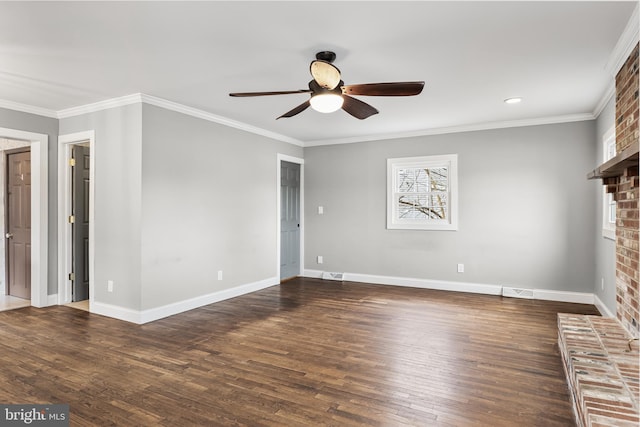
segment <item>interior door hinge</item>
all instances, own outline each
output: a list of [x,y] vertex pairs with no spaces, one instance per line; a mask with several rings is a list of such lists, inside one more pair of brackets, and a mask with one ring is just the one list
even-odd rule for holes
[[69,161],[69,166],[74,167],[76,164],[75,158],[70,158]]
[[75,217],[72,215],[68,217],[68,223],[73,224],[75,221]]
[[71,281],[75,281],[75,273],[69,273],[69,280]]

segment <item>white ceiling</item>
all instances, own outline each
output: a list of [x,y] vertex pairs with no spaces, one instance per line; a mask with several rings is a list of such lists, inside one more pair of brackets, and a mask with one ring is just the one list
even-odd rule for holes
[[[21,104],[54,112],[141,92],[310,144],[322,141],[363,140],[375,135],[419,134],[500,124],[566,121],[592,117],[611,90],[614,50],[639,2],[554,2],[437,2],[425,1],[217,2],[0,2],[0,99],[7,105]],[[422,94],[415,97],[358,97],[381,112],[361,122],[342,111],[325,115],[310,109],[290,119],[274,119],[309,98],[304,94],[251,98],[230,98],[228,92],[304,89],[311,78],[308,68],[317,51],[334,50],[345,84],[423,80],[427,83]],[[520,105],[505,105],[503,99],[516,96],[525,98]]]

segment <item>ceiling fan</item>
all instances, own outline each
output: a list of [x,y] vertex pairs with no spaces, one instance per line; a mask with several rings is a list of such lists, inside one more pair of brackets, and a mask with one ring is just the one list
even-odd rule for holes
[[277,118],[292,117],[302,112],[311,106],[314,110],[325,113],[334,112],[341,108],[352,116],[362,120],[378,113],[377,109],[368,104],[350,96],[351,95],[376,96],[411,96],[420,94],[424,86],[424,81],[380,83],[345,85],[341,78],[340,70],[333,63],[337,55],[329,50],[316,53],[316,59],[310,63],[310,71],[313,78],[308,85],[309,89],[305,89],[286,91],[229,93],[233,97],[247,97],[307,93],[311,94],[310,99],[301,104]]

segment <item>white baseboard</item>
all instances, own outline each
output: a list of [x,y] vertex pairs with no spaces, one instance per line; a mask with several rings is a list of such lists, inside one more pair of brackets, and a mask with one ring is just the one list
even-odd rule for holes
[[[243,285],[155,308],[140,311],[93,301],[90,312],[138,324],[142,324],[194,309],[206,305],[232,298],[277,285],[280,281],[276,276],[256,282]],[[344,280],[349,281],[375,284],[472,293],[492,295],[502,295],[502,286],[498,285],[410,278],[352,273],[345,273]],[[534,299],[595,305],[602,314],[609,317],[615,317],[600,300],[596,295],[589,293],[550,290],[532,289]],[[315,278],[321,278],[323,271],[306,269],[302,272],[304,277]],[[50,295],[48,299],[49,305],[55,305],[57,301],[57,295]]]
[[[349,281],[388,285],[412,287],[428,289],[475,293],[493,295],[502,295],[502,285],[447,281],[374,275],[351,273],[344,273],[344,280]],[[602,314],[604,312],[596,304],[596,296],[592,293],[536,289],[530,289],[533,294],[533,299],[596,305]],[[316,270],[303,270],[304,277],[317,278],[321,278],[323,272]]]
[[594,304],[599,311],[603,317],[616,318],[616,314],[611,312],[607,306],[602,302],[596,294],[594,294]]
[[562,302],[566,302],[584,304],[594,304],[594,294],[590,293],[585,293],[565,291],[533,289],[533,299]]
[[220,291],[178,302],[155,308],[145,310],[140,313],[141,323],[146,323],[166,317],[187,311],[210,304],[239,296],[253,292],[275,285],[279,283],[279,278],[273,277],[256,282],[251,283]]
[[[344,281],[350,281],[385,285],[400,286],[449,291],[476,293],[494,295],[500,295],[502,289],[501,285],[482,284],[423,279],[373,275],[353,273],[344,273]],[[321,278],[323,272],[315,270],[304,270],[305,277]]]
[[303,277],[314,278],[322,278],[323,271],[306,269],[302,272]]
[[272,277],[267,279],[204,295],[158,307],[141,311],[121,307],[94,301],[91,305],[91,312],[122,320],[139,324],[143,324],[204,306],[210,304],[239,296],[253,292],[278,284],[280,280],[276,277]]
[[94,301],[90,303],[90,312],[92,313],[101,315],[125,321],[139,324],[142,323],[140,317],[140,311],[118,306]]

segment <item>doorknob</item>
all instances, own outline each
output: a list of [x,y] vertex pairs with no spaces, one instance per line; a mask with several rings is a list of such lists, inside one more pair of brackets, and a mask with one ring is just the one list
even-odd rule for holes
[[6,233],[5,237],[8,239],[14,238],[12,237],[14,236],[13,233]]

